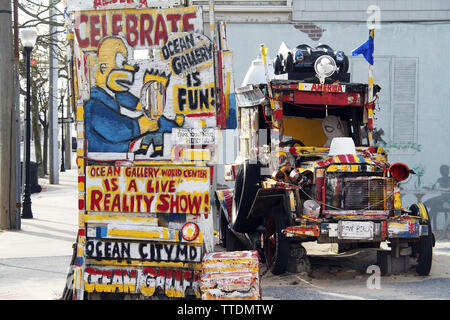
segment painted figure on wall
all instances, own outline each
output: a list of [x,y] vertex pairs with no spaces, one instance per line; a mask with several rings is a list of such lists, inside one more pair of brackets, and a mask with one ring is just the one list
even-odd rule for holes
[[441,177],[435,182],[431,188],[426,188],[428,189],[441,191],[443,193],[440,195],[429,199],[424,202],[429,211],[429,214],[433,224],[432,226],[434,230],[436,230],[437,218],[438,213],[443,212],[450,212],[450,188],[449,165],[441,165],[440,170]]
[[127,64],[128,56],[128,50],[123,40],[119,37],[106,37],[100,42],[97,53],[98,61],[95,77],[95,85],[90,92],[90,98],[84,107],[85,117],[85,131],[88,142],[88,152],[128,152],[130,143],[147,132],[157,130],[157,122],[149,119],[143,114],[136,118],[128,116],[126,111],[135,111],[138,107],[139,99],[129,92],[129,88],[134,82],[134,75],[138,71],[138,67]]

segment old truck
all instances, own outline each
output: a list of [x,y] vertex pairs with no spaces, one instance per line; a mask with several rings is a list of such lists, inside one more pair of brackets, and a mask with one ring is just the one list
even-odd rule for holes
[[315,62],[315,71],[281,73],[280,59],[273,64],[278,69],[274,77],[236,89],[239,131],[239,154],[235,162],[225,166],[225,179],[235,183],[233,188],[224,188],[216,191],[216,201],[221,218],[220,238],[223,245],[229,250],[253,249],[259,251],[272,273],[310,271],[309,259],[302,243],[312,241],[319,243],[338,243],[339,253],[360,247],[380,247],[380,242],[388,242],[390,250],[377,250],[377,262],[383,274],[407,271],[415,264],[419,275],[429,275],[432,261],[432,250],[435,240],[426,208],[421,202],[405,208],[401,201],[400,184],[413,172],[403,163],[388,163],[388,156],[383,148],[375,146],[372,136],[375,102],[381,88],[376,85],[350,82],[350,73],[337,71],[334,56],[323,54]]
[[[180,1],[116,1],[68,0],[66,10],[67,37],[69,47],[71,104],[76,116],[78,183],[78,232],[67,285],[63,295],[63,299],[164,299],[168,298],[239,299],[260,299],[258,267],[259,259],[257,251],[231,252],[214,252],[213,209],[211,195],[215,187],[214,171],[216,164],[218,130],[225,128],[234,115],[230,97],[232,93],[232,53],[224,47],[225,35],[218,36],[219,42],[215,43],[203,33],[203,15],[201,7],[189,6]],[[217,33],[223,32],[224,25],[218,24]]]

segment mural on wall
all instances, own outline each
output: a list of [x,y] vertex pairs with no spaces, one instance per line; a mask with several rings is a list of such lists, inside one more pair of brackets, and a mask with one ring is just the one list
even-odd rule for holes
[[[87,149],[89,158],[100,160],[120,160],[173,159],[175,153],[185,160],[209,160],[216,144],[216,140],[210,141],[213,147],[201,152],[180,152],[179,148],[174,151],[174,147],[177,141],[171,138],[172,132],[176,132],[178,136],[195,128],[203,129],[206,137],[212,136],[207,129],[216,127],[216,107],[215,84],[213,64],[213,45],[209,38],[202,34],[201,13],[200,8],[184,7],[175,9],[116,10],[84,12],[75,16],[76,36],[78,47],[77,61],[78,69],[78,87],[83,91],[80,96],[85,102],[84,108],[85,136],[88,142]],[[235,117],[235,113],[228,110],[231,103],[230,98],[233,90],[232,79],[228,72],[225,76],[227,118]],[[198,151],[206,146],[196,146]],[[142,50],[146,54],[142,58]]]
[[430,217],[432,221],[432,226],[434,230],[437,230],[437,224],[438,214],[442,212],[445,216],[446,220],[443,230],[443,237],[445,237],[445,234],[449,225],[448,217],[450,216],[450,185],[449,166],[444,164],[440,166],[440,177],[436,181],[431,187],[424,187],[424,189],[428,191],[432,197],[428,199],[424,202],[429,212]]
[[[430,186],[424,186],[422,181],[425,174],[425,168],[421,165],[412,168],[414,174],[412,178],[414,181],[413,185],[408,188],[413,190],[406,190],[402,188],[405,191],[411,191],[415,198],[415,202],[423,202],[428,210],[433,229],[437,234],[437,239],[444,239],[449,237],[450,233],[447,235],[448,228],[450,227],[450,185],[449,166],[445,164],[442,164],[439,169],[440,177]],[[383,139],[384,131],[383,129],[374,129],[373,137],[376,145],[383,147],[389,152],[393,150],[398,151],[410,151],[421,152],[422,146],[416,143],[398,144],[391,142],[387,142]],[[440,221],[439,217],[442,213],[443,217],[443,225]]]
[[307,34],[310,39],[314,41],[316,41],[320,40],[323,34],[326,30],[317,25],[313,23],[310,23],[306,22],[308,23],[295,24],[294,27],[300,31]]

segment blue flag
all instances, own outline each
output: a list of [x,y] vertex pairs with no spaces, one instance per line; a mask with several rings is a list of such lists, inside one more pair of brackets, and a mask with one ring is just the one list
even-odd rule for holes
[[374,43],[373,38],[369,35],[369,39],[363,44],[357,48],[352,51],[352,56],[357,56],[362,54],[369,64],[373,65],[374,61],[373,57],[374,49]]

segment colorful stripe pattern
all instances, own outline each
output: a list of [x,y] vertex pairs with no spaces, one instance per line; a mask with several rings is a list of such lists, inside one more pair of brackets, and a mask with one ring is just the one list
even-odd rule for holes
[[200,285],[203,300],[257,300],[261,299],[261,292],[259,270],[259,255],[257,251],[236,251],[232,252],[217,252],[208,254],[204,256],[202,266],[202,275]]

